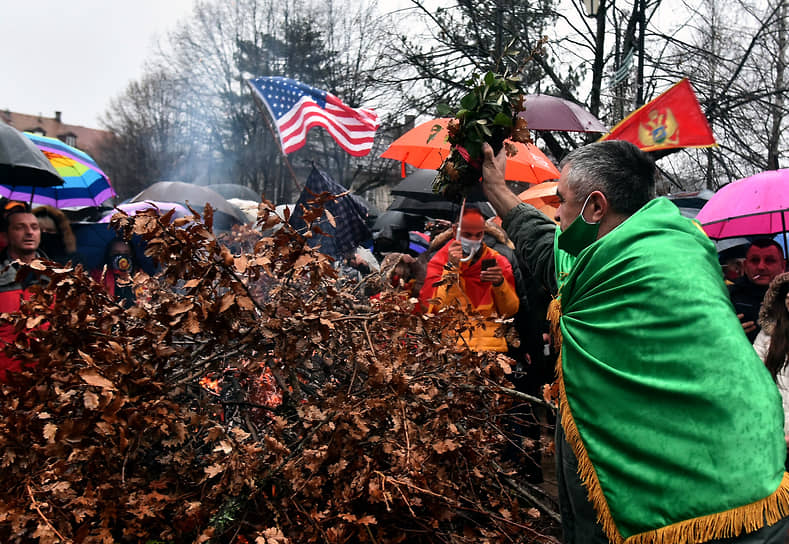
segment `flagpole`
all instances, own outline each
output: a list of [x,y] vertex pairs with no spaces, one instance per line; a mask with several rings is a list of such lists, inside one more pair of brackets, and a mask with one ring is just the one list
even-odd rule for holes
[[266,107],[261,103],[261,99],[257,95],[251,88],[250,91],[257,108],[262,112],[268,128],[275,141],[279,142],[279,148],[285,163],[290,173],[295,184],[299,191],[303,190],[302,186],[299,182],[295,172],[287,156],[282,149],[281,140],[279,136],[274,129],[270,117],[270,115]]

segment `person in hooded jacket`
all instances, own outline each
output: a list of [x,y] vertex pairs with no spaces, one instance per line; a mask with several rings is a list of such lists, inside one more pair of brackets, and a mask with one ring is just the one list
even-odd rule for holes
[[518,310],[519,303],[512,266],[506,258],[483,242],[486,221],[478,209],[468,208],[464,212],[459,225],[460,239],[453,238],[440,249],[429,261],[424,283],[420,295],[420,301],[429,313],[435,313],[444,307],[453,306],[469,314],[477,314],[482,317],[467,330],[462,332],[457,342],[474,351],[485,351],[508,352],[506,338],[499,332],[500,326],[495,320],[514,316]]
[[76,251],[76,238],[71,228],[69,218],[60,210],[47,204],[33,208],[33,214],[38,219],[41,238],[39,249],[51,260],[60,264],[65,264],[69,261],[76,262],[78,258]]

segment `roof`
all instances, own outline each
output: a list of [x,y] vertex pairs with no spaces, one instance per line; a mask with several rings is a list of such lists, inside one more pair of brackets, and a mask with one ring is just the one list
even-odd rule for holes
[[[76,125],[66,124],[61,121],[61,112],[55,112],[55,117],[44,117],[40,115],[30,115],[5,110],[0,112],[0,120],[23,132],[37,132],[48,137],[58,138],[66,143],[86,152],[91,155],[96,153],[102,140],[110,135],[110,132]],[[72,136],[76,139],[72,142],[66,140],[68,136]]]

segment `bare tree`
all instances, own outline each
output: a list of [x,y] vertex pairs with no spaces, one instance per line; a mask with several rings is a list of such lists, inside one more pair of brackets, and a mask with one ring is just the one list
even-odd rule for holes
[[181,139],[183,118],[179,115],[177,107],[179,93],[175,82],[164,73],[154,72],[144,77],[138,82],[130,83],[124,95],[113,100],[102,121],[105,127],[111,131],[111,138],[104,143],[98,152],[120,198],[126,198],[134,195],[156,180],[177,178],[187,174],[189,145]]
[[671,45],[664,72],[666,78],[690,77],[719,145],[706,151],[702,156],[697,152],[684,152],[671,159],[671,168],[685,179],[686,188],[706,187],[714,190],[731,181],[779,165],[781,156],[785,153],[786,108],[783,97],[787,89],[785,77],[786,51],[785,0],[755,3],[740,1],[723,11],[716,2],[709,0],[691,8],[685,38],[671,37]]
[[[257,105],[246,83],[250,77],[273,75],[290,77],[332,92],[351,105],[373,106],[382,95],[374,74],[381,65],[378,59],[384,43],[378,36],[382,22],[376,15],[373,4],[349,0],[342,2],[243,0],[231,3],[216,1],[197,2],[192,16],[173,32],[152,61],[148,79],[155,85],[158,79],[166,80],[173,97],[166,109],[168,115],[178,120],[162,160],[177,148],[178,168],[171,161],[172,175],[182,180],[206,184],[231,182],[247,185],[277,202],[291,201],[299,189],[280,151],[280,145],[267,116]],[[341,183],[349,185],[360,170],[369,170],[369,159],[349,158],[321,128],[311,131],[305,147],[287,157],[300,177],[305,176],[313,161],[329,172]],[[141,99],[137,87],[131,87],[126,94],[114,101],[107,115],[107,127],[117,133],[119,140],[134,142],[143,150],[148,150],[142,141],[149,136],[141,128],[149,122],[144,108],[131,107]],[[142,183],[151,183],[166,172],[153,169]],[[116,121],[120,118],[129,119],[125,124]]]

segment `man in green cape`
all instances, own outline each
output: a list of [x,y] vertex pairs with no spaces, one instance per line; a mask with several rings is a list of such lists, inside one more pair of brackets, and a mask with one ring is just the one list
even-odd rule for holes
[[712,243],[696,224],[681,216],[677,208],[665,198],[655,198],[655,167],[653,161],[631,143],[605,140],[576,150],[565,158],[557,188],[560,204],[557,214],[560,228],[509,190],[504,177],[506,157],[503,152],[494,157],[490,146],[484,146],[483,187],[490,202],[503,219],[503,226],[515,244],[518,258],[556,294],[548,313],[561,351],[557,364],[560,418],[556,442],[562,523],[566,543],[590,543],[695,544],[705,542],[782,542],[789,526],[789,477],[782,468],[786,452],[781,401],[776,387],[748,341],[732,309]]

